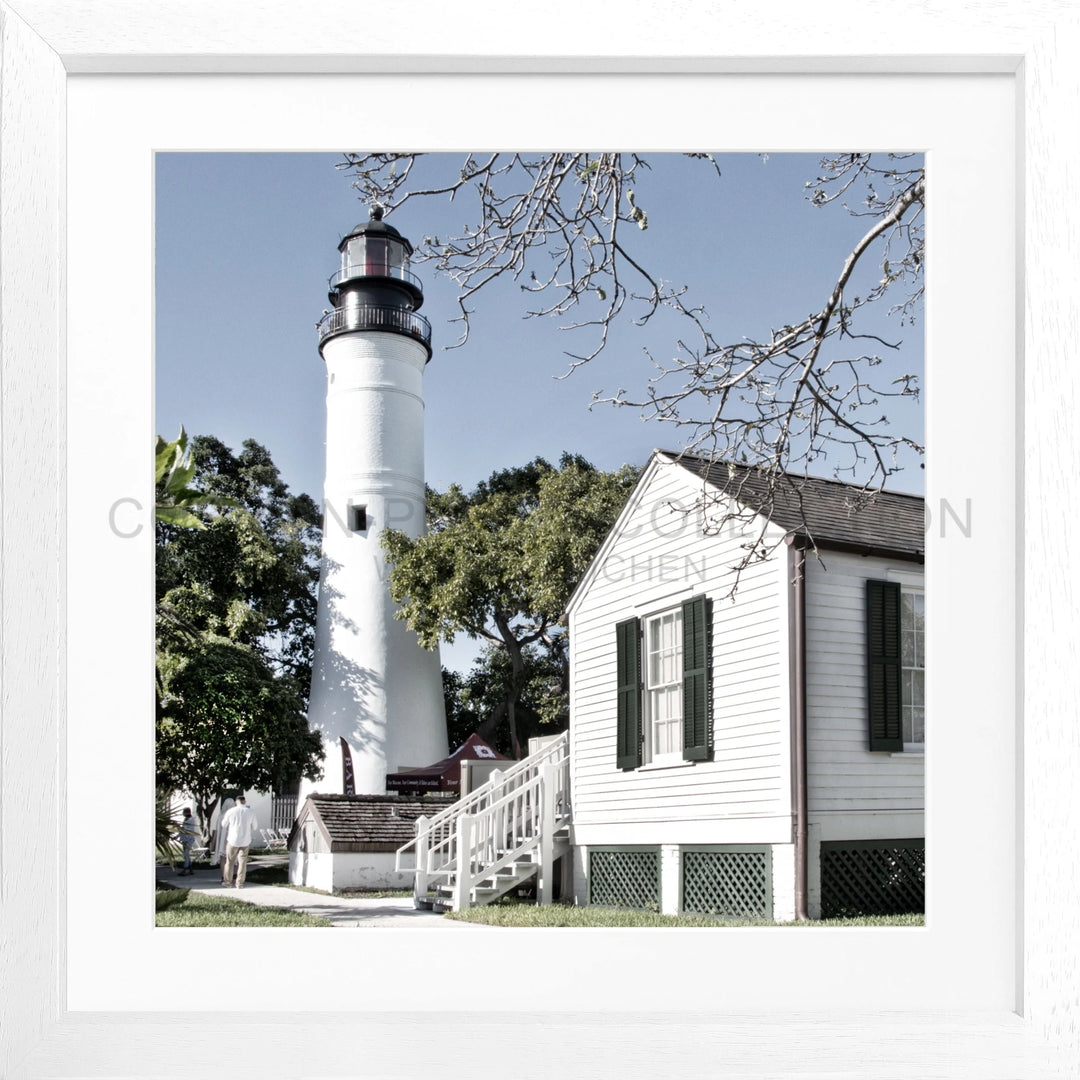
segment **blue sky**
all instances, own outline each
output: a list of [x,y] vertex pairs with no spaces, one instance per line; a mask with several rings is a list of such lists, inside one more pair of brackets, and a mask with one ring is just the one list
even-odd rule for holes
[[[162,153],[156,161],[156,431],[171,439],[183,423],[190,434],[213,434],[235,449],[249,436],[266,445],[290,488],[321,498],[325,445],[325,377],[314,326],[326,304],[327,277],[338,267],[337,242],[368,213],[334,154]],[[550,320],[525,320],[526,298],[512,283],[477,301],[470,339],[463,349],[445,349],[456,340],[454,286],[420,265],[435,352],[425,374],[427,483],[440,489],[455,481],[469,489],[495,469],[521,464],[539,455],[555,462],[564,449],[582,454],[601,468],[644,463],[653,448],[678,448],[672,428],[644,421],[631,408],[589,407],[594,391],[641,390],[653,371],[646,349],[662,360],[671,356],[681,327],[675,316],[658,316],[644,328],[623,323],[601,356],[565,379],[567,338]],[[805,182],[816,175],[818,155],[747,155],[720,155],[720,179],[707,164],[668,154],[644,155],[653,168],[636,183],[637,201],[648,213],[649,229],[634,235],[635,254],[669,282],[690,286],[686,301],[706,306],[715,338],[725,343],[760,334],[819,309],[851,246],[868,225],[837,206],[816,210],[806,199]],[[412,203],[391,219],[412,240],[460,229],[469,216],[459,204]],[[922,319],[913,328],[880,321],[875,329],[904,345],[886,364],[899,372],[923,371]],[[889,405],[893,426],[922,439],[922,404]],[[915,461],[891,484],[899,490],[922,491],[922,473]]]

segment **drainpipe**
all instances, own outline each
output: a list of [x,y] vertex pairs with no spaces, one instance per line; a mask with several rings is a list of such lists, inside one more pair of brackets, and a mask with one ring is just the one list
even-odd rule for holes
[[795,862],[795,915],[798,920],[808,920],[807,891],[808,877],[807,777],[806,730],[806,619],[805,576],[806,553],[804,541],[797,537],[793,539],[794,564],[792,581],[794,609],[793,672],[794,694],[793,741],[793,783]]

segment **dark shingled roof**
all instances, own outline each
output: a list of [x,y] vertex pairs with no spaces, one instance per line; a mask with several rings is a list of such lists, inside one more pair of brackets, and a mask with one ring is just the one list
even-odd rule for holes
[[925,548],[924,499],[920,496],[883,491],[867,495],[860,487],[839,481],[786,473],[771,495],[763,474],[755,468],[666,451],[661,452],[720,490],[737,498],[739,502],[763,514],[793,535],[806,537],[821,547],[870,553],[882,553],[922,561]]
[[[299,817],[309,808],[329,839],[331,851],[394,850],[412,839],[415,834],[414,822],[422,815],[433,816],[455,800],[442,797],[416,797],[365,795],[352,796],[316,793],[308,797]],[[295,826],[290,837],[290,848],[297,830]]]

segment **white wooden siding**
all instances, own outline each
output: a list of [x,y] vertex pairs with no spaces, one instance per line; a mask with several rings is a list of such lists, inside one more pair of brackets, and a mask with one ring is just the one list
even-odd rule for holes
[[[736,539],[702,535],[699,515],[686,519],[666,505],[692,506],[701,486],[679,466],[660,464],[648,472],[629,511],[606,544],[571,609],[571,758],[576,842],[605,843],[696,842],[721,830],[730,838],[734,822],[744,819],[743,840],[786,840],[790,834],[790,718],[786,589],[786,548],[743,572],[735,602],[724,598],[731,584],[725,568],[742,554]],[[657,613],[700,593],[712,597],[714,761],[623,772],[616,767],[616,677],[615,624],[623,619]]]
[[[807,554],[806,625],[807,657],[807,730],[808,808],[811,822],[827,816],[856,813],[904,813],[905,828],[911,828],[911,812],[921,812],[924,806],[924,760],[921,755],[872,752],[868,751],[865,639],[865,580],[884,579],[903,571],[906,575],[921,569],[914,564],[881,558],[825,551],[821,562],[811,553]],[[936,718],[928,718],[928,740]]]

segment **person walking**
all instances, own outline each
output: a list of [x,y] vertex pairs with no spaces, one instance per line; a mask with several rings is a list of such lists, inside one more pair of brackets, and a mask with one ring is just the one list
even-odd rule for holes
[[255,812],[247,806],[245,796],[241,793],[237,798],[236,804],[226,813],[221,823],[226,832],[226,850],[225,887],[232,887],[235,866],[235,888],[244,888],[248,854],[257,820]]
[[214,852],[215,864],[219,867],[220,877],[222,884],[226,883],[227,850],[226,831],[224,824],[225,813],[234,806],[234,800],[230,797],[222,800],[222,804],[218,819],[218,824],[215,835],[215,847]]
[[185,807],[183,813],[183,817],[177,836],[182,847],[184,859],[183,868],[179,871],[179,876],[189,876],[193,874],[191,863],[191,850],[196,841],[198,830],[190,807]]

